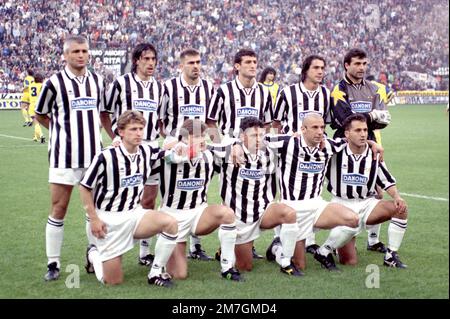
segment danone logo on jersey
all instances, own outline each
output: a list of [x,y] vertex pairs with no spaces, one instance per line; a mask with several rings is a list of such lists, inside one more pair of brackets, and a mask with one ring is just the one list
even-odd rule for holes
[[357,113],[366,113],[371,111],[372,110],[372,106],[371,102],[363,101],[355,101],[350,103],[352,111],[356,112]]
[[157,104],[156,101],[152,100],[144,99],[135,99],[133,102],[133,108],[136,110],[141,111],[152,112],[156,112],[157,108]]
[[313,113],[321,115],[321,113],[313,111],[303,111],[298,113],[299,119],[301,121],[303,121],[306,116],[311,113]]
[[191,104],[187,105],[184,105],[180,106],[180,112],[183,116],[187,117],[194,116],[203,116],[205,113],[205,106],[200,105],[196,104]]
[[302,160],[299,164],[298,169],[299,171],[307,173],[319,173],[323,171],[324,167],[324,163],[318,162],[302,162]]
[[197,178],[193,178],[191,179],[184,179],[177,181],[177,188],[184,191],[191,191],[198,190],[204,187],[205,180],[203,179]]
[[237,117],[242,117],[240,118],[247,117],[254,117],[259,118],[259,110],[255,108],[251,107],[241,107],[236,110]]
[[239,171],[239,175],[244,179],[258,180],[262,178],[263,178],[264,174],[263,170],[255,169],[240,169]]
[[360,174],[354,173],[352,174],[344,174],[343,177],[343,183],[356,186],[362,186],[366,185],[368,181],[368,177],[365,176]]
[[71,108],[74,110],[87,110],[96,109],[97,105],[97,99],[95,98],[81,97],[83,98],[76,98],[72,100],[71,101]]
[[120,185],[122,187],[132,187],[137,186],[143,183],[143,175],[139,173],[134,175],[128,176],[121,178]]

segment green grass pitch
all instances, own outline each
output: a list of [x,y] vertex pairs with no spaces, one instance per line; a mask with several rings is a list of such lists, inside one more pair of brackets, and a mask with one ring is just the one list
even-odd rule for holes
[[[0,247],[0,271],[1,277],[0,298],[177,298],[218,298],[222,299],[243,298],[290,298],[297,299],[320,298],[449,298],[449,238],[448,177],[449,149],[448,115],[442,105],[434,106],[430,105],[414,106],[391,106],[392,124],[383,131],[383,143],[387,165],[397,179],[400,192],[448,200],[441,200],[403,196],[408,201],[410,214],[407,231],[400,252],[403,261],[410,267],[406,270],[388,269],[382,266],[382,254],[366,251],[366,234],[361,234],[357,241],[360,262],[356,267],[342,266],[342,273],[330,273],[324,270],[308,254],[306,276],[302,278],[289,278],[279,272],[277,265],[263,260],[256,261],[252,272],[245,273],[246,283],[230,282],[220,279],[218,262],[189,261],[189,279],[176,282],[176,288],[169,290],[148,286],[146,281],[147,269],[137,264],[137,247],[124,256],[125,283],[118,287],[105,287],[98,283],[94,275],[86,275],[84,268],[86,243],[84,213],[80,203],[78,190],[74,191],[65,223],[65,235],[62,253],[61,279],[55,282],[46,283],[43,279],[46,268],[45,243],[45,228],[49,207],[47,146],[32,142],[32,128],[22,126],[21,114],[17,111],[0,111],[0,224],[2,243]],[[379,288],[368,289],[365,282],[371,273],[366,272],[366,267],[371,264],[379,266]],[[255,244],[258,252],[264,254],[273,236],[273,231],[265,231]],[[203,238],[202,242],[208,254],[213,255],[218,245],[217,232]],[[219,202],[217,179],[210,186],[209,199],[211,203]],[[71,288],[73,272],[66,269],[79,269],[79,287]],[[387,225],[382,225],[381,241],[387,242]],[[319,244],[325,239],[327,232],[323,231],[316,236]],[[329,199],[325,189],[324,196]]]

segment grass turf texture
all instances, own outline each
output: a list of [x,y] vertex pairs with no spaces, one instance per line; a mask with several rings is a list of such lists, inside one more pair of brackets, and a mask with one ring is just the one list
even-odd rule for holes
[[[84,214],[80,203],[78,190],[74,189],[68,213],[65,220],[65,235],[61,258],[62,264],[60,281],[47,283],[42,279],[46,269],[45,242],[45,228],[49,207],[47,146],[32,142],[32,128],[23,128],[21,114],[17,111],[1,111],[0,116],[0,147],[1,233],[2,238],[0,266],[1,278],[0,298],[218,298],[222,299],[243,298],[296,298],[448,298],[448,262],[449,216],[448,201],[438,201],[404,196],[409,206],[408,228],[400,252],[401,259],[410,267],[406,270],[389,269],[382,266],[383,254],[366,251],[366,234],[361,234],[357,241],[359,264],[355,267],[341,266],[343,271],[337,274],[326,272],[308,253],[306,276],[302,278],[290,278],[280,273],[278,265],[262,260],[255,261],[253,272],[244,273],[247,282],[241,283],[230,282],[220,278],[218,262],[189,261],[189,279],[176,282],[176,288],[168,290],[157,287],[149,287],[146,281],[147,268],[137,264],[138,247],[124,255],[125,283],[118,287],[105,287],[98,283],[95,276],[86,274],[84,270],[86,244]],[[392,124],[383,131],[383,143],[387,165],[396,178],[401,192],[427,196],[448,198],[448,117],[443,106],[397,106],[391,108]],[[368,274],[365,267],[370,264],[379,265],[380,277],[380,288],[368,289],[365,284]],[[79,288],[67,289],[66,281],[73,272],[65,272],[67,265],[79,266],[80,282]],[[208,254],[213,255],[219,244],[216,232],[202,239],[202,243]],[[258,252],[263,255],[273,236],[273,231],[267,231],[254,243]],[[216,177],[210,187],[209,198],[210,203],[219,203],[218,185]],[[387,244],[387,223],[382,228],[381,240]],[[328,232],[324,231],[317,234],[317,242],[322,243]],[[1,135],[29,138],[29,141],[9,138]],[[324,198],[330,198],[325,189]]]

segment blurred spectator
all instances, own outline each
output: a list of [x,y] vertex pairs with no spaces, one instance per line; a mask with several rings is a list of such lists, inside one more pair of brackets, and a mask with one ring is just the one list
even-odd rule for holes
[[[319,54],[327,59],[327,73],[326,84],[329,88],[342,77],[342,55],[352,47],[358,47],[370,52],[371,64],[368,73],[374,74],[378,80],[386,81],[398,89],[424,89],[424,84],[402,75],[403,70],[432,74],[438,67],[448,67],[449,51],[448,42],[448,1],[438,0],[430,2],[415,0],[380,0],[377,5],[372,4],[373,0],[363,0],[350,7],[348,0],[287,0],[283,1],[263,0],[233,1],[228,0],[152,1],[150,6],[146,0],[74,0],[52,1],[22,0],[0,0],[0,66],[14,90],[21,84],[20,75],[28,66],[49,75],[60,69],[62,44],[67,33],[85,34],[91,42],[91,48],[119,48],[128,50],[139,42],[150,42],[155,44],[161,55],[157,73],[161,80],[169,78],[178,74],[178,58],[177,53],[188,47],[198,48],[202,54],[205,77],[211,79],[217,85],[232,78],[232,56],[239,48],[248,47],[257,51],[260,66],[273,66],[278,72],[279,82],[286,84],[297,75],[303,58],[311,54]],[[445,81],[440,81],[436,89],[448,89],[448,75]]]

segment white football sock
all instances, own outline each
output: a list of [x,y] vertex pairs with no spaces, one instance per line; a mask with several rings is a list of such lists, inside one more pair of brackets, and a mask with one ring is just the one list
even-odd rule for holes
[[147,239],[141,239],[140,241],[139,256],[142,258],[146,256],[150,253],[150,251],[149,246],[150,248],[152,238],[151,237]]
[[353,237],[357,235],[358,231],[358,228],[352,228],[345,226],[340,226],[333,228],[330,232],[328,237],[322,246],[318,250],[321,255],[326,256],[331,253],[333,249],[337,249],[342,247],[350,241]]
[[98,251],[96,248],[92,248],[89,252],[88,254],[88,258],[89,260],[93,265],[96,277],[98,280],[99,281],[103,283],[103,263],[100,259],[100,256]]
[[280,264],[282,268],[289,266],[291,263],[291,259],[294,254],[295,247],[296,245],[296,241],[299,230],[297,222],[290,224],[281,224],[280,238],[282,246],[282,251]]
[[380,232],[381,224],[377,224],[375,225],[367,225],[368,238],[368,242],[370,246],[377,244],[379,241],[380,243],[379,236]]
[[160,275],[163,267],[165,267],[177,243],[176,241],[179,233],[173,234],[169,234],[162,231],[159,235],[155,245],[155,257],[150,271],[148,276],[149,278]]
[[235,223],[230,224],[222,224],[219,229],[218,234],[221,250],[221,267],[223,273],[233,267],[235,263],[235,247],[237,232]]
[[393,251],[397,251],[400,247],[405,233],[407,228],[407,220],[400,219],[396,218],[392,218],[388,228],[388,245],[389,249]]
[[64,234],[64,219],[59,219],[53,218],[49,216],[46,227],[46,252],[48,259],[48,264],[55,262],[57,263],[57,268],[60,268],[60,257]]
[[196,251],[196,249],[195,245],[201,245],[201,241],[199,237],[195,235],[191,234],[190,237],[190,252],[192,252]]
[[279,237],[280,237],[281,225],[277,226],[273,228],[274,232],[274,238]]

